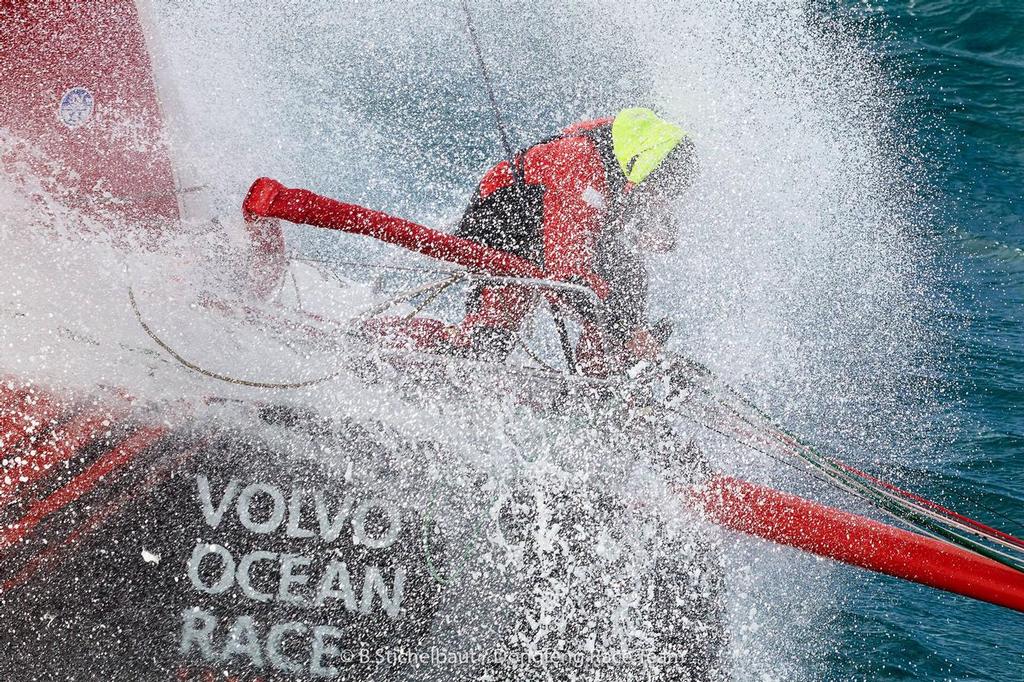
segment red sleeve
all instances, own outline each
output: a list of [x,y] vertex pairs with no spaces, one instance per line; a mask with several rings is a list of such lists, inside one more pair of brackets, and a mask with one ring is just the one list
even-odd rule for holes
[[577,279],[590,286],[602,300],[608,295],[608,284],[594,272],[593,264],[595,244],[605,218],[605,203],[607,196],[604,167],[596,149],[591,141],[585,138],[568,138],[532,148],[526,155],[525,172],[527,183],[544,185],[546,189],[543,206],[544,266],[548,277],[560,281]]

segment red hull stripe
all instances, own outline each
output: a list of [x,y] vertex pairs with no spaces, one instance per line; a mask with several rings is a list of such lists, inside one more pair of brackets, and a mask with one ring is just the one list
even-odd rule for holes
[[125,465],[167,433],[169,429],[161,426],[143,428],[119,444],[92,464],[84,471],[55,493],[34,504],[20,520],[8,526],[0,535],[0,550],[9,547],[22,539],[50,515],[86,494],[102,482],[105,477]]
[[121,514],[128,505],[151,494],[153,489],[171,477],[175,468],[194,456],[194,450],[187,450],[164,462],[149,474],[140,485],[131,489],[109,504],[101,508],[88,517],[86,521],[59,542],[48,543],[45,549],[30,559],[18,573],[0,585],[0,594],[16,588],[30,580],[39,570],[58,563],[68,551],[82,539],[101,527],[109,520]]
[[30,483],[46,475],[54,465],[67,461],[79,450],[94,440],[109,428],[115,418],[109,411],[90,411],[77,416],[54,432],[42,446],[31,450],[21,456],[21,463],[8,468],[0,482],[0,507],[8,503],[20,485]]
[[26,436],[42,432],[59,418],[62,410],[58,403],[35,389],[20,389],[8,388],[5,383],[0,382],[0,458],[6,459]]

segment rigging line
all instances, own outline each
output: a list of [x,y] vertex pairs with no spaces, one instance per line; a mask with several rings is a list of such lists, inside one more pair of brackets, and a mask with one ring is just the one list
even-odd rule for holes
[[945,516],[952,520],[972,527],[977,533],[994,538],[998,538],[1014,546],[1019,550],[1024,550],[1024,540],[1021,539],[958,513],[915,493],[898,487],[882,479],[877,478],[869,474],[837,460],[832,460],[839,466],[867,480],[880,487],[890,491],[899,498],[930,508],[937,514]]
[[[390,309],[423,293],[431,291],[448,280],[435,280],[421,286],[400,292],[392,297],[367,309],[355,318],[355,323],[360,324],[365,322]],[[461,271],[456,272],[461,277],[467,274]]]
[[[719,435],[727,439],[732,442],[737,443],[752,450],[768,457],[779,463],[786,465],[803,474],[810,473],[806,470],[789,461],[742,440],[738,440],[734,434],[730,434],[711,425],[699,419],[695,416],[681,411],[675,408],[668,408],[669,411],[681,417],[690,421],[696,425]],[[815,472],[810,472],[814,478],[828,485],[830,482],[823,478]]]
[[[736,435],[727,433],[694,416],[673,408],[669,411],[705,429],[713,432],[731,441],[761,454],[802,474],[808,475],[830,489],[838,488],[850,495],[863,501],[871,502],[867,495],[858,492],[841,481],[830,477],[823,471],[816,469],[808,469],[802,468],[793,463],[759,447],[736,437]],[[920,530],[920,528],[906,519],[878,505],[871,504],[881,511],[888,514],[899,521]]]
[[[930,514],[931,518],[936,518],[1005,545],[1008,538],[1019,549],[1019,539],[987,526],[974,520],[947,509],[929,500],[892,486],[903,498],[893,496],[880,490],[879,485],[890,487],[887,483],[866,475],[856,469],[853,473],[863,480],[869,480],[872,487],[881,494],[905,505],[923,511],[919,505],[911,503],[906,498],[915,499],[945,514]],[[779,427],[768,415],[733,387],[723,382],[719,382],[724,390],[753,412],[758,421],[762,422],[760,428],[764,429],[771,438],[780,444],[797,450],[796,455],[803,457],[811,457],[819,461],[848,471],[853,468],[840,461],[824,456],[792,434]],[[720,396],[715,396],[708,394],[729,410],[737,417],[754,428],[759,428],[751,420],[750,416],[744,416],[736,406],[730,404]],[[702,373],[714,378],[713,374],[704,367],[698,366]]]
[[[979,500],[973,498],[970,503],[1000,518],[1010,524],[1024,531],[1024,524],[1007,515],[987,506]],[[1001,493],[995,493],[1001,497],[1004,497]]]
[[824,457],[812,449],[802,444],[786,432],[770,424],[766,427],[755,423],[748,417],[707,388],[702,388],[701,392],[721,407],[725,408],[731,416],[738,419],[752,429],[754,433],[759,434],[761,438],[766,439],[766,445],[774,444],[781,445],[788,456],[794,456],[824,471],[833,479],[840,478],[849,482],[853,482],[860,488],[869,487],[877,493],[877,488],[869,486],[865,482],[846,471],[831,459]]
[[331,267],[327,267],[327,263],[324,261],[307,261],[312,264],[312,266],[326,282],[332,279],[336,282],[343,288],[350,288],[353,283],[344,279]]
[[[1003,558],[1008,559],[1014,568],[1021,568],[1021,557],[1003,552],[978,543],[946,527],[950,526],[1019,552],[1020,547],[988,532],[983,525],[963,517],[967,521],[977,525],[966,525],[958,520],[938,513],[892,494],[865,478],[851,474],[842,464],[821,455],[805,444],[773,424],[768,424],[772,427],[768,434],[761,430],[761,436],[770,438],[767,444],[785,445],[790,456],[795,455],[806,463],[811,464],[827,477],[829,482],[869,502],[877,508],[929,534],[939,536],[1002,563],[1007,563]],[[756,432],[759,428],[736,409],[704,387],[702,392]],[[741,444],[778,460],[768,453],[740,439]],[[794,448],[787,440],[796,443],[799,447]],[[934,523],[945,524],[937,528]]]
[[[739,433],[727,434],[682,412],[676,408],[668,408],[673,412],[690,420],[702,427],[715,432],[776,461],[787,465],[801,472],[810,474],[815,478],[831,486],[836,486],[886,512],[903,522],[910,522],[889,509],[892,505],[885,502],[877,489],[868,486],[863,482],[844,472],[828,461],[820,462],[797,453],[797,458],[806,465],[811,465],[813,469],[803,469],[745,440],[747,437],[766,436],[763,432],[759,432],[757,425],[753,424],[736,412],[735,408],[728,405],[714,395],[706,388],[701,388],[701,393],[727,409],[744,424],[755,431],[745,434]],[[709,417],[722,416],[715,407],[704,404],[700,405]],[[762,445],[780,444],[778,439],[770,439]],[[795,453],[787,452],[791,457]]]
[[570,374],[575,375],[579,373],[576,362],[574,351],[564,318],[556,312],[554,319],[562,351]]
[[[1024,546],[1020,539],[941,506],[927,499],[878,479],[833,458],[822,455],[812,447],[777,425],[761,410],[747,400],[727,383],[723,387],[744,404],[750,407],[762,423],[760,427],[771,439],[784,446],[796,450],[792,454],[804,458],[812,458],[833,468],[837,467],[856,477],[862,485],[871,487],[876,493],[905,507],[927,515],[931,518],[956,527],[1004,546],[1020,551]],[[742,415],[738,409],[720,397],[708,394],[740,419],[755,429],[759,428],[748,416]]]
[[408,301],[423,293],[432,292],[440,286],[449,286],[469,276],[467,271],[458,270],[453,272],[451,278],[433,281],[421,286],[401,292],[389,299],[368,309],[355,318],[353,326],[364,323],[401,303]]
[[[846,491],[856,494],[853,490],[844,485],[834,477],[813,462],[803,458],[798,458],[806,465],[813,465],[814,469],[801,468],[792,462],[759,446],[760,444],[754,444],[747,441],[748,437],[757,437],[756,426],[743,422],[756,430],[748,434],[738,433],[727,433],[692,415],[683,411],[678,407],[665,407],[668,411],[691,421],[697,425],[718,434],[754,451],[764,455],[795,470],[805,474],[810,474],[815,478],[827,484],[840,484]],[[712,407],[705,405],[700,405],[707,417],[713,418],[716,412]],[[704,394],[714,399],[712,395],[705,390]]]
[[[1019,562],[1022,548],[1018,539],[995,530],[966,517],[937,506],[938,511],[927,506],[932,503],[923,498],[924,506],[910,496],[910,500],[887,490],[884,484],[880,486],[876,479],[833,459],[823,458],[819,461],[815,460],[783,443],[775,437],[767,443],[785,446],[784,452],[790,456],[794,456],[823,470],[833,482],[845,481],[841,486],[868,500],[875,506],[897,515],[896,510],[908,517],[922,515],[934,521],[1013,550],[1017,554],[1013,556],[1000,552],[1004,556]],[[743,423],[756,429],[747,419],[731,410]]]
[[326,382],[339,376],[342,372],[340,370],[318,378],[299,382],[281,383],[255,381],[242,379],[211,371],[189,361],[183,357],[156,334],[145,321],[137,304],[132,287],[130,285],[127,290],[130,304],[137,320],[143,330],[156,344],[181,365],[204,376],[227,383],[231,384],[264,389],[297,389],[307,387]]
[[299,309],[304,311],[304,308],[301,297],[295,274],[293,269],[289,268],[289,272]]
[[[925,514],[934,520],[950,524],[950,520],[911,504],[880,489],[868,481],[846,470],[831,459],[818,456],[813,450],[795,447],[782,436],[790,436],[786,432],[776,429],[767,429],[752,422],[750,418],[739,413],[734,406],[730,405],[707,389],[702,389],[702,393],[728,411],[727,417],[737,419],[752,430],[750,434],[760,439],[765,447],[783,446],[783,453],[809,464],[829,478],[829,482],[836,484],[877,506],[896,504],[906,512],[912,513],[916,510]],[[955,524],[964,529],[977,533],[977,531]],[[746,446],[751,444],[739,441]],[[982,536],[991,539],[987,534]]]
[[[970,504],[995,516],[1024,531],[1024,523],[997,510],[988,506],[979,500],[974,498],[966,499],[961,491],[958,497],[964,499],[965,504]],[[936,473],[925,469],[920,469],[896,462],[894,467],[900,470],[900,478],[905,480],[909,473],[918,483],[922,483],[922,477],[927,480],[934,480],[935,477],[944,475],[940,472]],[[1003,494],[991,490],[983,491],[1001,498],[1006,498]],[[944,488],[942,492],[947,493],[951,491]],[[962,483],[960,479],[953,480]]]
[[[325,261],[303,258],[295,255],[292,250],[287,250],[285,254],[285,261],[288,272],[291,277],[299,309],[305,312],[302,302],[295,274],[295,269],[291,266],[295,262],[307,262],[311,264],[313,269],[319,274],[322,279],[327,280],[332,277],[344,288],[348,287],[349,283],[345,282],[336,272],[329,268],[323,267]],[[280,301],[280,291],[277,300]]]
[[561,372],[557,369],[547,364],[537,355],[530,349],[521,334],[516,333],[515,337],[518,344],[524,351],[528,357],[538,364],[542,368],[546,371],[560,374]]
[[880,489],[875,489],[880,491],[880,495],[908,513],[921,514],[947,526],[958,529],[991,543],[1007,548],[1015,553],[1018,561],[1024,559],[1024,549],[1016,542],[1004,539],[968,523],[965,523],[941,514],[914,502],[909,502],[904,499]]
[[485,85],[502,146],[507,157],[512,175],[516,182],[520,184],[524,181],[515,162],[515,155],[511,146],[506,126],[503,120],[494,90],[492,81],[484,59],[467,0],[461,0],[461,4],[465,17],[472,48],[476,56]]
[[291,256],[290,260],[305,262],[333,265],[343,265],[390,270],[396,270],[447,274],[459,271],[458,269],[448,268],[433,268],[410,266],[388,265],[358,261],[351,261],[336,259],[321,259],[302,256]]
[[[919,531],[985,557],[1019,571],[1024,572],[1024,567],[1018,558],[980,544],[955,532],[921,518],[912,513],[899,514],[894,511],[891,505],[880,500],[873,503],[875,507],[897,520],[907,524]],[[737,441],[735,437],[702,421],[691,415],[672,408],[671,411],[701,427],[716,433],[803,473],[811,473],[812,477],[827,485],[840,488],[859,499],[870,501],[870,496],[847,487],[841,480],[834,478],[822,478],[823,472],[807,471],[756,446],[741,440]]]
[[452,277],[442,283],[430,292],[420,304],[404,317],[405,320],[409,320],[421,312],[452,286],[458,282],[462,277],[461,273],[456,272]]
[[[905,513],[923,515],[937,522],[962,531],[1009,549],[1015,553],[1012,557],[1016,562],[1024,561],[1024,548],[1015,542],[1006,540],[976,527],[941,514],[917,503],[908,501],[884,490],[876,487],[880,496],[899,508]],[[1011,555],[1001,552],[1006,557]],[[1013,540],[1013,536],[1008,536]]]

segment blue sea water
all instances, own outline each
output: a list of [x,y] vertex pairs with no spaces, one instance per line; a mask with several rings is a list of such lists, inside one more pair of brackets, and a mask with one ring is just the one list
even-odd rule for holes
[[[1024,517],[1024,3],[1019,0],[904,0],[878,3],[848,2],[840,11],[868,27],[866,33],[901,93],[903,116],[931,158],[928,174],[939,216],[941,256],[950,307],[941,322],[946,338],[947,383],[956,397],[948,407],[958,426],[945,452],[917,478],[918,487],[987,522],[1019,534]],[[839,647],[829,655],[830,678],[839,679],[1024,680],[1024,616],[1003,609],[887,579],[858,575],[856,593],[839,618]]]

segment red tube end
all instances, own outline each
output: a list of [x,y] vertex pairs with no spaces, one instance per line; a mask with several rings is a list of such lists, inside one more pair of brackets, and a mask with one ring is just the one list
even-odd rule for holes
[[245,220],[250,222],[263,217],[270,217],[270,205],[277,194],[284,188],[282,184],[270,178],[262,177],[254,181],[247,193],[242,205],[242,210]]

